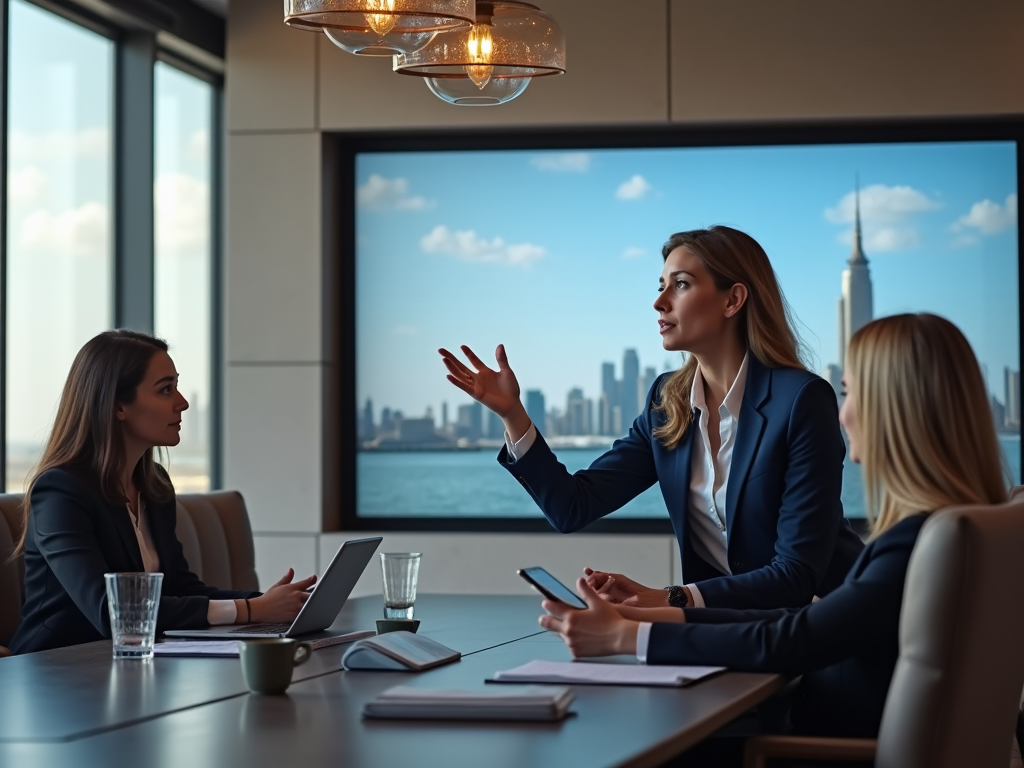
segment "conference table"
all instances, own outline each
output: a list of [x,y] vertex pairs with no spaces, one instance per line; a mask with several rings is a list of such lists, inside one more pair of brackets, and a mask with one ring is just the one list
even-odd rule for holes
[[[296,668],[287,694],[276,696],[249,694],[236,658],[158,657],[148,662],[112,660],[109,640],[0,660],[0,766],[10,768],[146,766],[152,768],[343,766],[350,768],[570,767],[656,766],[686,750],[785,686],[778,675],[727,672],[684,688],[576,686],[571,716],[557,723],[389,720],[362,719],[362,705],[386,689],[398,684],[429,688],[482,689],[491,674],[537,659],[568,661],[572,658],[557,635],[541,631],[536,622],[541,609],[537,597],[421,595],[415,611],[421,622],[420,633],[462,652],[461,661],[419,673],[341,670],[340,661],[347,644],[318,649],[308,663]],[[333,629],[372,629],[381,612],[380,596],[348,600]]]

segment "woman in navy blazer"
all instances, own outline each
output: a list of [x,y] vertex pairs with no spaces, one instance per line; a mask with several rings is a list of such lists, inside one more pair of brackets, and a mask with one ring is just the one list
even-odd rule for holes
[[177,373],[165,342],[145,334],[120,329],[99,334],[82,348],[73,362],[46,447],[30,482],[24,508],[25,526],[14,554],[24,554],[26,593],[22,621],[12,641],[12,651],[22,653],[78,644],[111,637],[103,573],[123,571],[160,571],[164,573],[156,630],[204,627],[212,623],[244,623],[248,621],[293,621],[316,577],[293,582],[291,570],[265,593],[228,591],[205,585],[190,571],[176,534],[176,507],[173,487],[167,474],[154,460],[153,448],[178,444],[182,413],[189,405],[177,388]]
[[822,599],[800,609],[759,610],[640,608],[609,605],[581,578],[576,586],[590,607],[580,611],[546,600],[541,625],[561,634],[576,657],[634,652],[649,664],[711,664],[738,670],[803,675],[790,712],[793,730],[813,735],[876,737],[899,650],[898,628],[906,574],[913,547],[930,511],[953,505],[1003,503],[1007,496],[1001,457],[982,376],[970,345],[953,323],[931,314],[889,316],[866,325],[850,340],[844,383],[848,390],[841,417],[848,434],[851,458],[863,466],[866,494],[875,517],[872,539],[841,586]]
[[519,387],[501,345],[496,352],[499,370],[490,370],[468,347],[462,347],[475,371],[442,348],[449,380],[503,418],[507,442],[497,458],[529,492],[552,525],[561,532],[576,531],[618,509],[658,482],[679,544],[684,586],[664,589],[646,587],[621,575],[586,570],[590,583],[610,601],[640,606],[775,607],[801,606],[837,587],[864,546],[844,518],[840,495],[845,446],[839,428],[836,394],[828,383],[805,369],[777,280],[763,248],[747,234],[722,226],[674,234],[662,249],[665,263],[655,304],[664,348],[690,353],[681,370],[657,379],[629,433],[586,469],[570,475],[533,426],[519,399]]

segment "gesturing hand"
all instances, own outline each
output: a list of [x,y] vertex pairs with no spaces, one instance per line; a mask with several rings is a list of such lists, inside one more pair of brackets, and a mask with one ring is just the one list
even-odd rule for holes
[[576,609],[558,601],[544,600],[541,607],[550,615],[541,616],[539,622],[541,626],[560,635],[575,658],[618,654],[635,653],[638,622],[623,618],[617,609],[603,600],[587,583],[585,579],[577,579],[577,592],[588,605],[587,609]]
[[294,570],[289,568],[285,575],[261,596],[250,600],[252,622],[292,622],[310,594],[306,591],[316,582],[317,576],[313,575],[300,581],[293,582]]
[[647,587],[619,573],[612,573],[599,571],[586,567],[584,571],[588,585],[608,602],[638,607],[663,607],[668,605],[668,594],[665,590]]
[[493,370],[486,366],[468,346],[462,344],[461,349],[471,364],[477,370],[472,370],[461,362],[454,354],[443,348],[438,350],[449,372],[447,379],[503,419],[520,406],[520,388],[515,375],[509,366],[503,345],[498,345],[495,352],[498,370]]

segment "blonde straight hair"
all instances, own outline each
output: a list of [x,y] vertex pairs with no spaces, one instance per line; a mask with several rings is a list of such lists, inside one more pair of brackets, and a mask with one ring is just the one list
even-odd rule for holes
[[854,403],[860,435],[861,461],[869,516],[874,517],[873,536],[877,536],[908,515],[960,504],[996,504],[1007,500],[1007,485],[986,388],[974,352],[960,330],[949,321],[931,313],[894,315],[870,322],[852,336],[846,358],[848,383],[852,376]]
[[[783,367],[804,369],[802,344],[793,327],[791,311],[780,289],[776,275],[764,250],[752,237],[736,229],[721,225],[673,234],[662,248],[664,259],[677,248],[684,247],[705,265],[718,291],[726,291],[738,283],[747,287],[748,297],[738,317],[737,325],[742,343],[755,358],[766,367]],[[656,409],[666,414],[667,422],[654,430],[654,436],[668,449],[675,449],[685,436],[692,420],[690,392],[698,364],[696,358],[689,354],[680,370],[668,378],[662,387]]]

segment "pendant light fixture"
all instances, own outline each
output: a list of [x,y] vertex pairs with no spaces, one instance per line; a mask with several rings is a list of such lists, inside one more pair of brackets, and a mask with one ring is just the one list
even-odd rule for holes
[[463,28],[469,30],[475,18],[473,0],[284,0],[285,24],[295,28],[318,32],[322,30],[337,45],[345,51],[362,55],[389,56],[411,53],[428,44],[439,31]]
[[533,5],[515,0],[477,0],[476,5],[476,21],[471,27],[440,31],[420,50],[395,56],[394,70],[401,74],[426,78],[428,88],[443,101],[462,106],[488,106],[506,103],[522,93],[533,78],[562,74],[565,70],[565,40],[561,29],[552,17]]

